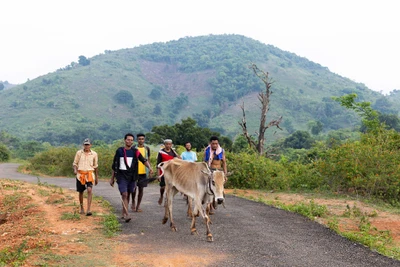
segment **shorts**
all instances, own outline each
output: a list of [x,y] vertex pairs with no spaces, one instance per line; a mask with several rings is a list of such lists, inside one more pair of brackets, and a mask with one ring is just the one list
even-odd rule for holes
[[128,180],[123,178],[118,178],[120,179],[117,179],[118,188],[121,194],[126,192],[131,193],[133,193],[135,191],[136,187],[136,181],[132,180]]
[[165,187],[166,186],[164,176],[162,176],[161,179],[160,184],[159,182],[160,187]]
[[146,174],[139,174],[138,177],[137,186],[143,188],[143,187],[147,187],[149,179],[148,181]]
[[88,182],[84,185],[80,184],[82,183],[77,179],[76,180],[76,191],[77,191],[81,193],[85,191],[87,187],[93,187],[93,183],[92,182]]

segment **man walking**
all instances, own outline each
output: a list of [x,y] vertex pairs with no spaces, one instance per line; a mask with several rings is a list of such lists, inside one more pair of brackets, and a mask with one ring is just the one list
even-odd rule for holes
[[[157,165],[162,162],[170,160],[176,157],[180,158],[180,157],[172,148],[172,140],[170,139],[165,139],[164,142],[164,148],[163,148],[158,152],[157,161]],[[164,176],[162,176],[160,180],[160,196],[158,202],[159,205],[161,205],[163,200],[163,197],[165,189],[165,183]]]
[[85,214],[83,206],[83,193],[87,188],[87,209],[86,216],[92,216],[91,208],[92,196],[92,192],[93,182],[96,186],[98,183],[98,156],[96,152],[91,149],[91,142],[89,138],[86,138],[83,143],[83,149],[77,151],[74,159],[73,164],[74,173],[77,179],[76,184],[77,191],[79,192],[80,214]]
[[150,176],[153,172],[153,171],[147,159],[145,159],[139,151],[133,146],[134,138],[133,134],[127,133],[124,138],[125,146],[117,149],[114,156],[112,167],[113,172],[110,181],[110,185],[113,186],[116,178],[122,201],[122,216],[125,222],[129,222],[131,219],[128,212],[129,198],[129,194],[132,194],[135,190],[136,186],[136,182],[138,178],[138,161],[144,164],[149,170]]
[[197,160],[197,156],[195,152],[191,151],[191,143],[189,142],[185,142],[185,145],[186,151],[182,152],[181,157],[184,160],[192,162],[196,162]]
[[227,165],[226,160],[225,153],[224,149],[220,146],[218,137],[213,135],[210,139],[210,144],[206,148],[204,154],[204,161],[207,162],[207,163],[211,170],[220,170],[224,172],[226,178],[227,174]]
[[[144,191],[144,187],[146,187],[150,180],[155,180],[156,178],[151,179],[149,180],[147,176],[146,168],[144,164],[140,162],[138,162],[138,178],[137,187],[132,194],[132,203],[131,207],[132,211],[141,212],[140,206],[143,196]],[[138,149],[141,154],[149,163],[151,166],[150,159],[150,149],[149,147],[145,145],[145,134],[141,133],[140,133],[136,135],[137,141],[138,144],[136,148]],[[136,193],[138,193],[137,203],[135,200],[136,198]]]

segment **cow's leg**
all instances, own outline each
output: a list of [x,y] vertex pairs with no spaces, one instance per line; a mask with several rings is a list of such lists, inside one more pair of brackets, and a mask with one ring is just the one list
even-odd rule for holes
[[194,234],[198,235],[195,224],[196,222],[196,218],[198,215],[201,209],[202,205],[200,200],[194,200],[194,211],[192,213],[191,233],[193,236]]
[[188,204],[187,215],[188,217],[192,217],[193,216],[192,207],[192,198],[188,196],[187,197],[187,206]]
[[172,231],[177,231],[177,229],[174,222],[173,218],[172,209],[172,204],[173,198],[178,192],[175,187],[173,187],[167,191],[166,200],[166,207],[168,210],[170,222],[170,227]]
[[[169,205],[168,196],[170,194],[169,192],[169,188],[167,188],[165,195],[166,193],[166,199],[164,204],[165,214],[164,212],[164,217],[162,221],[162,224],[165,224],[168,220],[169,216],[169,212],[168,205]],[[171,204],[172,206],[172,203]]]
[[210,214],[211,207],[211,203],[207,203],[206,206],[206,210],[205,212],[208,218],[209,222],[209,224],[213,224],[212,223],[210,215],[211,213]]
[[213,238],[210,228],[211,221],[209,216],[206,213],[203,207],[202,208],[202,215],[204,219],[206,225],[207,233],[206,232],[207,236],[207,240],[208,242],[212,242],[213,240]]

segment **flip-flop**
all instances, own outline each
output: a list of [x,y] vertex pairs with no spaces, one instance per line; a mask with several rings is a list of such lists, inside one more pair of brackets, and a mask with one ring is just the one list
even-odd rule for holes
[[88,211],[86,214],[86,216],[91,216],[92,214],[92,212]]
[[136,212],[142,212],[142,209],[137,209]]

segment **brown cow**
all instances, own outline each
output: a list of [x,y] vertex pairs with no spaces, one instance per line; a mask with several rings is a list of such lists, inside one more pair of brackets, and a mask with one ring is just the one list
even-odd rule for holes
[[214,175],[205,162],[190,162],[175,158],[169,161],[160,163],[158,166],[162,171],[160,173],[164,175],[166,186],[165,214],[162,222],[165,224],[170,218],[170,226],[173,231],[177,230],[173,220],[172,207],[173,198],[177,192],[181,192],[194,200],[194,210],[192,215],[191,234],[198,234],[195,225],[196,217],[200,215],[205,221],[207,232],[207,241],[214,241],[209,227],[210,221],[209,216],[207,215],[203,204],[206,205],[215,199],[219,204],[222,204],[224,200],[224,184],[225,180],[224,175]]

